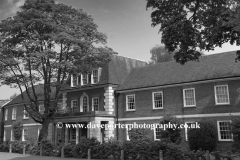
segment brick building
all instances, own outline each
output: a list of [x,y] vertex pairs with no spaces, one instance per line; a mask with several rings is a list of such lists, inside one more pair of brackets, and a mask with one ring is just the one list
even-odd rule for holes
[[[145,66],[147,63],[143,61],[133,59],[120,56],[114,55],[109,63],[104,68],[97,68],[90,73],[92,74],[82,73],[71,76],[66,85],[62,88],[59,103],[59,112],[55,114],[49,126],[48,138],[54,142],[77,143],[81,137],[96,137],[100,142],[114,136],[114,128],[108,130],[97,128],[84,128],[80,129],[72,128],[66,128],[64,127],[60,129],[55,126],[59,122],[65,124],[71,124],[80,123],[84,125],[93,124],[99,125],[102,124],[115,124],[115,109],[114,90],[121,84],[122,84],[132,69]],[[15,121],[23,121],[23,127],[22,140],[25,140],[27,137],[36,140],[38,136],[41,125],[33,121],[24,110],[22,100],[20,95],[4,106],[4,110],[2,114],[4,125],[4,135],[3,137],[4,141],[9,140],[13,140],[12,125]],[[40,97],[40,112],[44,111],[43,101]],[[37,92],[41,92],[42,87],[37,85]]]
[[[118,117],[116,117],[117,121],[124,124],[131,124],[135,123],[140,124],[147,123],[145,124],[159,123],[160,118],[167,114],[173,114],[183,122],[181,123],[192,123],[204,120],[211,122],[217,131],[218,142],[219,146],[226,146],[232,142],[232,135],[229,129],[228,122],[232,120],[235,117],[240,117],[240,62],[235,62],[236,52],[228,52],[224,53],[211,55],[201,57],[199,62],[188,62],[187,64],[183,65],[173,62],[168,62],[160,63],[142,68],[138,68],[132,71],[124,82],[115,92],[119,93],[117,106],[118,110]],[[125,129],[119,129],[118,136],[120,140],[124,140],[128,139],[127,129],[131,129],[130,125]],[[159,140],[159,128],[154,130],[148,130],[149,137],[153,140]],[[187,133],[185,130],[182,135],[183,139],[183,145],[187,143]]]
[[[160,118],[167,114],[171,114],[175,115],[184,123],[192,123],[207,120],[213,124],[217,132],[218,142],[219,146],[226,146],[232,144],[232,135],[229,130],[228,122],[235,117],[240,117],[240,62],[235,63],[236,52],[228,52],[201,57],[199,62],[189,62],[183,65],[173,62],[165,62],[153,65],[148,65],[144,62],[120,56],[113,56],[112,60],[106,67],[94,69],[91,74],[80,73],[71,77],[66,86],[64,86],[61,92],[59,104],[62,108],[61,113],[56,113],[50,125],[48,138],[56,142],[69,142],[78,143],[82,136],[89,137],[96,137],[101,142],[113,136],[122,141],[129,139],[127,130],[131,129],[130,126],[125,129],[120,128],[115,130],[110,128],[106,130],[98,128],[67,129],[64,127],[60,129],[56,128],[56,124],[59,122],[71,124],[80,123],[84,125],[93,124],[114,124],[118,123],[127,124],[144,124],[142,123],[151,124],[159,123]],[[11,140],[11,126],[14,121],[20,120],[24,121],[23,140],[27,137],[31,137],[37,140],[37,135],[41,126],[32,120],[24,118],[24,111],[20,101],[16,98],[6,105],[5,104],[4,118],[9,117],[4,121],[5,135],[5,140]],[[153,140],[159,140],[159,128],[152,130],[148,130],[148,136]],[[187,133],[185,129],[183,132],[183,145],[187,145]]]

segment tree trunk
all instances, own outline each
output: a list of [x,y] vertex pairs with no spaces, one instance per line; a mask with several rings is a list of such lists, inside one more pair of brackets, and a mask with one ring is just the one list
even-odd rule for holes
[[47,115],[46,118],[43,119],[42,127],[40,131],[38,139],[38,143],[42,141],[40,140],[47,139],[48,135],[48,128],[51,118],[51,116],[49,115]]

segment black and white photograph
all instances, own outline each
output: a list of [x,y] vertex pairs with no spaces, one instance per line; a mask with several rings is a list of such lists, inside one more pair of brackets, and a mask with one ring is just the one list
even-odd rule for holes
[[240,0],[234,0],[0,0],[0,160],[143,160],[240,160]]

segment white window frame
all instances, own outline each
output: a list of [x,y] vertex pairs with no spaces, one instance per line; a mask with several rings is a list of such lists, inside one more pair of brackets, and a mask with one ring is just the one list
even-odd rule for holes
[[41,128],[38,128],[38,136],[39,138],[40,130]]
[[[97,84],[100,80],[101,72],[102,68],[100,68],[92,70],[91,79],[91,83],[93,84]],[[97,80],[98,78],[97,82],[94,82],[93,71],[96,70],[98,71]]]
[[[83,86],[88,84],[88,78],[88,73],[82,73],[81,76],[81,85]],[[87,83],[85,84],[83,84],[83,75],[86,74],[86,81]]]
[[126,140],[129,141],[130,141],[130,139],[128,131],[129,131],[133,128],[133,124],[126,124]]
[[[215,104],[218,105],[226,105],[230,104],[229,91],[228,85],[215,85],[214,88],[215,100]],[[217,87],[222,87],[225,86],[227,87],[227,90],[228,102],[224,103],[218,103],[217,98]]]
[[13,129],[11,129],[11,141],[14,141],[15,140],[13,132]]
[[[157,92],[152,92],[152,99],[153,109],[159,109],[163,109],[163,91],[159,91]],[[162,97],[161,102],[162,100],[162,107],[159,107],[157,108],[155,104],[155,98],[154,100],[155,96],[153,95],[158,93],[160,93]]]
[[92,100],[92,111],[95,111],[94,104],[94,99],[98,99],[98,110],[96,111],[99,111],[99,97],[93,97]]
[[[196,101],[195,92],[195,88],[187,88],[183,89],[183,95],[184,107],[196,107]],[[193,90],[194,98],[193,96],[194,100],[194,104],[192,105],[187,105],[186,102],[186,98],[185,91],[187,91],[188,90]]]
[[17,114],[17,108],[15,107],[13,108],[12,109],[12,120],[16,120]]
[[22,131],[22,141],[26,141],[24,134],[25,134],[25,130],[27,130],[26,132],[27,134],[26,134],[28,138],[28,132],[28,128],[23,128]]
[[[72,112],[74,111],[74,107],[76,107],[77,109],[78,103],[76,99],[73,100],[71,100],[71,104]],[[76,101],[77,102],[76,106],[73,106],[73,102]]]
[[[71,87],[76,87],[78,85],[79,77],[80,76],[76,75],[71,75]],[[75,86],[73,82],[73,77],[76,76],[77,79],[75,80],[77,81],[76,84]]]
[[[25,109],[24,107],[23,114],[23,119],[29,119],[29,114]],[[27,114],[28,114],[28,116],[24,115]]]
[[[157,128],[154,128],[154,141],[160,141],[162,139],[157,139],[156,136],[156,130]],[[155,127],[159,126],[160,127],[160,124],[156,124],[158,123],[154,124]],[[160,129],[162,128],[159,128]]]
[[[126,111],[135,111],[136,109],[136,103],[135,94],[130,94],[132,95],[126,95]],[[128,97],[130,97],[133,96],[134,98],[134,109],[129,109],[128,101]]]
[[8,117],[8,109],[6,109],[5,112],[5,121],[7,121]]
[[[43,114],[44,114],[45,108],[44,109],[44,104],[40,104],[39,107],[39,113]],[[40,110],[41,106],[44,110]],[[42,112],[43,113],[41,113],[41,112]]]
[[[185,129],[184,127],[185,131],[185,140],[188,141],[188,133],[187,135],[188,128],[186,128],[186,125],[191,124],[197,124],[193,121],[188,121],[186,122],[185,123],[185,127],[184,125]],[[191,129],[191,128],[190,127],[190,129]]]
[[220,126],[219,122],[227,122],[232,123],[232,121],[230,120],[219,120],[221,121],[217,121],[217,125],[218,135],[218,140],[221,141],[233,141],[233,133],[232,135],[232,139],[221,139]]

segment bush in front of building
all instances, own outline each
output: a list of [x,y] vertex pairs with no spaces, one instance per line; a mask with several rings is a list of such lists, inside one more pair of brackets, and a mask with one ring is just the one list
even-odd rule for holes
[[15,140],[19,141],[21,139],[22,135],[22,131],[23,125],[21,121],[17,121],[13,123],[12,127],[13,133],[13,137],[14,135]]
[[[65,144],[64,147],[64,156],[67,158],[73,158],[74,156],[74,152],[76,145],[77,144],[73,144],[69,143],[70,144]],[[60,148],[60,153],[61,151],[61,146]]]
[[8,142],[2,142],[0,145],[0,152],[9,152],[9,146]]
[[[59,151],[58,152],[59,148],[56,147],[50,140],[44,139],[41,141],[42,149],[42,155],[45,156],[56,156],[56,155]],[[31,148],[29,153],[33,155],[40,155],[40,145],[38,144],[36,144]]]
[[234,139],[233,147],[233,151],[240,152],[240,118],[236,118],[232,121],[231,126],[231,130],[233,134],[233,141]]
[[119,160],[121,155],[122,143],[117,140],[115,140],[112,136],[108,141],[107,143],[109,147],[109,152],[110,152],[109,154],[113,156],[114,160]]
[[[181,134],[182,129],[180,127],[181,123],[179,119],[177,119],[174,115],[169,114],[165,115],[160,121],[160,125],[159,123],[160,126],[167,125],[169,126],[165,129],[160,129],[160,139],[163,141],[169,142],[171,143],[180,144],[182,139]],[[169,124],[176,124],[176,128],[173,128],[173,126],[170,127]]]
[[12,144],[12,153],[21,153],[22,155],[24,146],[24,144],[26,148],[25,149],[26,152],[29,152],[30,150],[30,141],[21,141],[15,140],[17,141],[11,141],[10,144]]
[[191,150],[197,150],[201,149],[206,151],[207,150],[212,151],[216,149],[217,143],[217,139],[216,134],[217,136],[216,129],[211,123],[207,122],[200,122],[200,128],[197,128],[189,129],[187,135],[188,133],[188,140],[189,146]]
[[76,146],[74,150],[74,157],[79,158],[87,158],[88,153],[88,149],[91,149],[91,151],[95,150],[95,149],[99,144],[100,146],[100,143],[95,137],[89,138],[82,137],[80,140],[80,141]]

